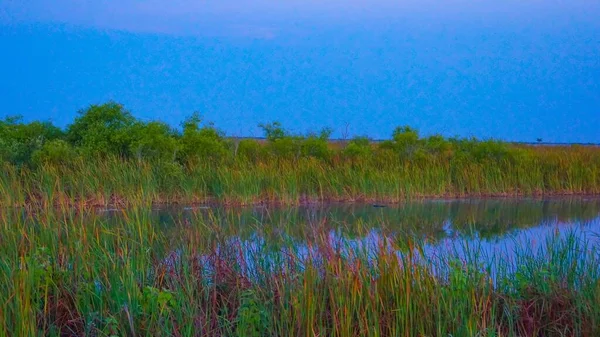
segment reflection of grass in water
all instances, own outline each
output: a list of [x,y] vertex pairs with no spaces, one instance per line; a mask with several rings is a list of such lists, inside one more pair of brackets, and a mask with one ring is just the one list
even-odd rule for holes
[[[0,335],[17,336],[50,335],[156,335],[167,336],[222,335],[259,336],[269,335],[394,336],[597,336],[600,332],[600,277],[598,268],[600,257],[596,247],[586,245],[574,234],[548,239],[547,251],[532,250],[525,246],[516,246],[516,260],[485,257],[477,247],[470,246],[465,253],[424,258],[424,245],[404,239],[374,241],[379,248],[370,254],[357,243],[357,238],[369,234],[372,228],[365,223],[351,229],[355,235],[345,234],[350,228],[342,227],[334,238],[323,223],[310,224],[301,231],[305,244],[300,246],[297,239],[289,235],[300,224],[295,223],[279,231],[276,226],[256,226],[260,239],[250,245],[239,237],[239,227],[229,226],[216,217],[206,219],[194,218],[180,222],[178,231],[166,233],[155,226],[147,209],[133,209],[110,222],[102,217],[88,216],[72,211],[61,213],[39,213],[34,219],[10,212],[0,213],[0,304]],[[491,268],[498,274],[491,279]]]
[[[256,208],[249,207],[243,208],[236,207],[224,208],[183,210],[179,208],[166,209],[156,215],[154,221],[159,223],[192,220],[197,218],[212,222],[219,222],[221,227],[230,227],[244,237],[253,234],[257,229],[264,232],[270,230],[277,232],[285,230],[287,235],[302,239],[312,227],[306,224],[320,224],[331,230],[344,229],[344,233],[351,236],[360,231],[361,227],[374,228],[383,228],[398,235],[408,236],[438,240],[445,238],[449,232],[471,237],[491,238],[509,233],[519,229],[525,229],[541,225],[559,222],[587,224],[597,219],[600,214],[600,199],[585,200],[573,198],[561,198],[549,200],[483,200],[461,201],[417,202],[402,204],[396,207],[376,208],[369,205],[343,205],[337,204],[298,208],[280,207]],[[165,225],[167,231],[170,225]]]

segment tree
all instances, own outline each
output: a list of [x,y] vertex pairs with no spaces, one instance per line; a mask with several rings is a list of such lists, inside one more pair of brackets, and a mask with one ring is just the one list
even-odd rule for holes
[[138,123],[133,127],[134,131],[134,139],[130,146],[130,152],[134,154],[137,158],[143,158],[152,160],[167,161],[171,161],[175,160],[177,152],[179,149],[179,144],[176,138],[176,131],[163,122],[154,121],[147,123]]
[[110,102],[100,105],[92,105],[85,110],[78,111],[79,115],[75,120],[74,123],[69,126],[67,132],[67,138],[73,145],[81,147],[84,152],[91,155],[106,155],[111,154],[123,156],[130,155],[135,133],[133,129],[137,122],[130,112],[124,109],[122,105],[114,102]]
[[31,161],[35,164],[39,165],[49,163],[55,165],[63,164],[72,162],[77,156],[76,152],[69,143],[61,139],[57,139],[47,142],[39,149],[33,152],[32,155]]
[[281,139],[287,136],[288,136],[288,134],[282,127],[280,122],[274,121],[276,122],[264,124],[259,124],[259,127],[262,128],[268,141],[272,142],[278,139]]
[[292,136],[285,130],[283,128],[280,123],[276,121],[276,122],[264,124],[259,124],[259,127],[263,129],[264,134],[268,141],[268,149],[273,155],[279,158],[292,159],[290,158],[298,157],[301,153],[301,138]]
[[40,148],[47,142],[65,137],[63,131],[49,122],[39,122],[23,123],[21,116],[11,116],[0,121],[0,160],[8,161],[18,165],[25,164],[29,162],[33,153]]
[[354,160],[364,158],[368,158],[372,153],[371,145],[370,144],[370,140],[366,137],[354,137],[343,150],[343,154],[348,157]]
[[417,130],[412,128],[409,126],[405,126],[401,127],[398,127],[394,130],[393,135],[393,146],[396,151],[403,156],[411,156],[416,149],[419,143],[419,135]]
[[183,130],[183,134],[181,138],[181,152],[183,161],[195,161],[199,159],[221,160],[227,156],[227,143],[225,142],[224,135],[221,131],[217,129],[211,124],[201,127],[202,120],[198,113],[193,113],[190,117],[186,118],[182,124]]
[[317,134],[310,134],[302,140],[301,147],[301,151],[303,156],[313,157],[321,159],[328,159],[331,154],[329,147],[328,140],[332,132],[331,128],[324,128]]

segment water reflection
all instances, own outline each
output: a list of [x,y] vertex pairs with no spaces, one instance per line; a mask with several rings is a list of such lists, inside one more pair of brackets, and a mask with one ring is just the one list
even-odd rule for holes
[[[242,238],[251,236],[257,232],[284,231],[286,235],[298,239],[303,239],[316,227],[329,230],[343,231],[345,235],[361,235],[372,229],[381,229],[396,235],[405,235],[442,244],[448,240],[456,238],[469,238],[488,241],[493,241],[524,230],[530,230],[538,236],[551,231],[555,228],[580,228],[597,229],[600,216],[600,198],[555,198],[551,199],[486,199],[464,200],[440,200],[413,202],[381,208],[365,204],[335,204],[295,207],[262,207],[240,208],[210,207],[163,207],[152,210],[148,217],[150,221],[166,231],[176,231],[179,225],[199,221],[217,223],[225,230],[230,229]],[[107,215],[117,221],[121,214],[117,212]]]
[[[318,264],[324,254],[340,254],[347,258],[358,257],[369,263],[383,249],[393,248],[397,254],[404,254],[410,249],[402,244],[408,238],[419,243],[424,258],[440,263],[441,267],[449,265],[448,259],[483,261],[492,277],[497,271],[497,263],[518,266],[518,253],[528,249],[531,254],[543,256],[548,255],[547,238],[577,238],[581,256],[599,243],[600,223],[600,198],[578,198],[525,199],[432,200],[408,203],[380,208],[364,204],[333,204],[297,207],[262,207],[240,208],[212,207],[162,207],[143,213],[144,219],[163,232],[170,240],[160,241],[165,256],[179,256],[179,247],[190,246],[190,238],[200,232],[207,237],[205,242],[217,242],[217,254],[234,256],[243,273],[252,278],[257,270],[272,271],[290,263],[285,256],[294,256],[295,264],[303,265],[310,260],[312,264]],[[126,214],[121,212],[107,212],[102,216],[118,225]],[[198,224],[210,224],[209,228]]]

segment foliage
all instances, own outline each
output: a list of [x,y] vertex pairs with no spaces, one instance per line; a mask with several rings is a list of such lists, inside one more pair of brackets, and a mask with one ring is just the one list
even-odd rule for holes
[[230,138],[210,123],[204,123],[197,112],[186,119],[178,130],[158,121],[142,121],[135,118],[119,104],[111,102],[82,110],[65,132],[47,122],[24,123],[20,118],[10,117],[0,121],[0,165],[4,166],[0,180],[0,205],[21,205],[25,203],[52,203],[65,197],[103,204],[117,200],[124,202],[204,201],[215,198],[229,202],[251,203],[269,201],[296,203],[312,200],[345,200],[394,201],[423,197],[531,195],[558,194],[600,194],[600,150],[594,147],[574,146],[522,146],[495,140],[448,138],[438,135],[420,137],[418,131],[408,126],[395,128],[391,140],[375,143],[364,137],[357,137],[344,144],[329,140],[331,129],[326,128],[317,133],[297,135],[285,130],[279,122],[261,124],[267,141]]
[[139,122],[132,128],[133,136],[133,140],[130,146],[130,152],[134,154],[138,159],[147,159],[153,161],[171,161],[175,160],[179,148],[179,144],[176,133],[165,123],[153,121],[145,124]]
[[409,126],[404,126],[402,127],[397,127],[394,131],[392,137],[393,147],[402,157],[409,158],[416,152],[419,144],[419,136],[418,131],[414,129]]
[[204,126],[200,126],[202,121],[198,113],[195,113],[183,122],[183,133],[181,139],[181,159],[185,162],[193,162],[202,160],[219,161],[225,158],[228,153],[228,146],[225,141],[223,133],[215,128],[211,125]]
[[280,122],[275,121],[274,123],[259,124],[259,127],[262,128],[268,141],[273,142],[279,139],[281,139],[289,136],[288,134],[283,128]]
[[71,125],[67,128],[67,139],[75,146],[81,148],[83,152],[90,156],[104,156],[108,155],[127,156],[131,154],[131,145],[133,141],[134,134],[133,130],[136,121],[129,111],[125,110],[123,106],[114,102],[110,102],[100,105],[92,105],[85,110],[79,111],[79,115]]
[[263,154],[263,147],[256,140],[250,139],[244,139],[240,140],[237,146],[237,150],[236,155],[240,157],[253,162],[257,162]]
[[31,155],[31,162],[38,165],[44,164],[61,165],[73,162],[77,156],[76,152],[70,144],[64,140],[60,139],[56,139],[45,143]]
[[298,158],[301,153],[301,147],[302,149],[301,141],[302,141],[301,137],[293,136],[283,129],[283,128],[279,122],[275,122],[271,123],[258,125],[262,128],[268,143],[268,149],[271,154],[277,158],[286,159]]
[[42,147],[47,142],[59,139],[63,137],[63,132],[49,122],[39,122],[23,123],[22,118],[18,116],[13,117],[8,117],[0,121],[0,160],[14,163],[19,165],[27,163],[34,152]]
[[343,150],[343,154],[349,158],[354,159],[365,159],[369,157],[372,153],[371,144],[370,140],[366,137],[356,137],[351,140]]
[[329,148],[328,140],[333,130],[326,128],[322,130],[318,135],[314,134],[310,134],[302,140],[301,145],[301,151],[302,155],[308,157],[312,157],[320,159],[329,159],[331,155],[331,151]]

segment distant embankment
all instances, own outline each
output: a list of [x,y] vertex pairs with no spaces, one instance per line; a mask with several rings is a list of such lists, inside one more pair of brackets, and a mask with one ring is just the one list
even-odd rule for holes
[[[579,146],[596,147],[600,147],[600,143],[583,143],[575,142],[571,143],[567,142],[530,142],[508,141],[502,141],[508,144],[517,145],[540,146],[551,146],[555,147],[564,146]],[[267,142],[267,138],[263,137],[226,137],[233,140],[254,140],[260,142]],[[350,138],[346,139],[336,138],[327,140],[331,143],[336,143],[336,144],[348,142],[352,139]],[[375,144],[384,142],[390,139],[368,139]]]

